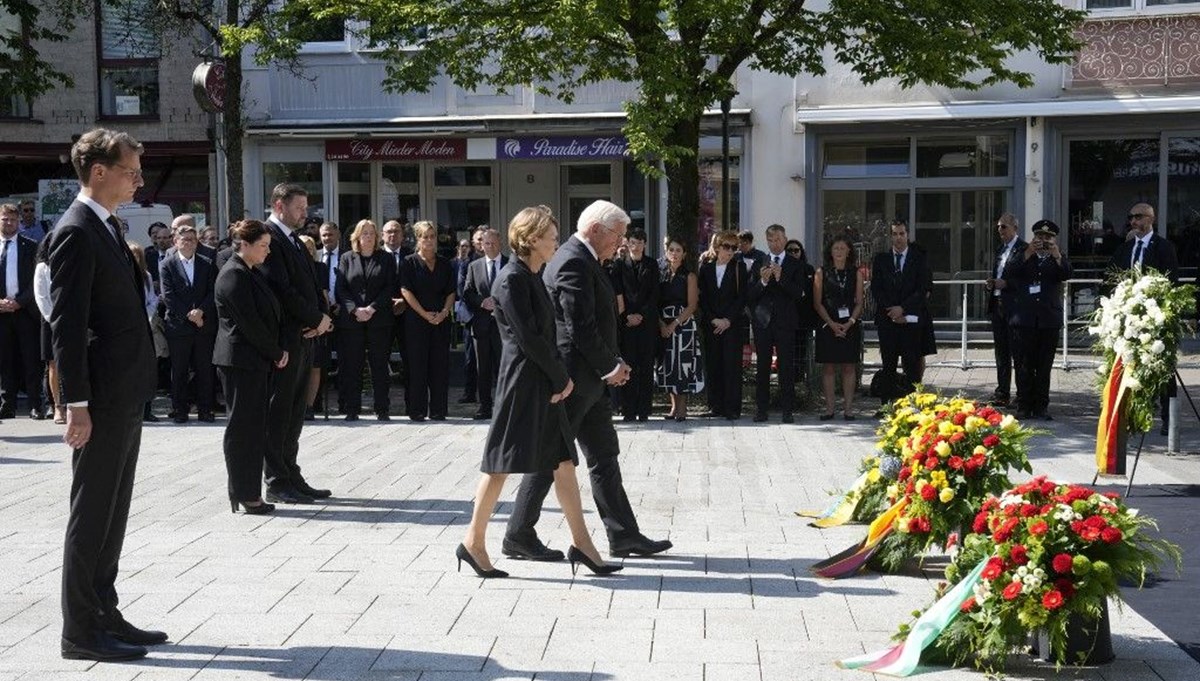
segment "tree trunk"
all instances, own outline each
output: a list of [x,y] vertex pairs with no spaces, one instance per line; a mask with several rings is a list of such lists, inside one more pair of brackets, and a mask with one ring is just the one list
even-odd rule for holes
[[666,144],[692,150],[694,155],[664,167],[668,183],[666,224],[667,232],[684,246],[689,258],[694,260],[698,253],[697,244],[699,209],[699,186],[698,153],[700,133],[700,117],[677,122],[671,135],[665,140]]
[[226,57],[226,87],[225,108],[223,118],[223,142],[225,146],[226,168],[226,179],[228,191],[228,213],[225,224],[246,218],[245,209],[243,166],[243,139],[245,128],[245,120],[243,112],[243,76],[240,56]]

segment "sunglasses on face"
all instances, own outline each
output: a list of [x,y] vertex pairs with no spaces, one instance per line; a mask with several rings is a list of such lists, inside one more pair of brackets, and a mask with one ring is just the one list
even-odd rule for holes
[[786,251],[788,253],[795,253],[797,254],[801,252],[801,249],[797,248],[787,248]]
[[725,250],[735,250],[739,247],[735,244],[723,243],[724,244],[719,244],[718,248]]

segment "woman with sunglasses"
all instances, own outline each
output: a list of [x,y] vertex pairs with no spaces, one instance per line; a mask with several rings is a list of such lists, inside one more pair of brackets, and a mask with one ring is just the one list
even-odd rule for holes
[[716,234],[710,250],[716,258],[705,262],[699,268],[699,293],[705,353],[707,393],[709,411],[705,416],[720,417],[733,421],[740,418],[742,401],[742,353],[746,338],[746,293],[748,273],[735,256],[739,245],[737,232],[728,230]]
[[807,260],[806,251],[800,241],[792,239],[785,244],[785,252],[788,257],[798,260],[802,266],[801,282],[803,293],[801,298],[797,303],[798,311],[794,361],[796,376],[796,387],[807,384],[809,373],[809,352],[812,342],[814,330],[819,323],[814,307],[812,294],[815,269]]

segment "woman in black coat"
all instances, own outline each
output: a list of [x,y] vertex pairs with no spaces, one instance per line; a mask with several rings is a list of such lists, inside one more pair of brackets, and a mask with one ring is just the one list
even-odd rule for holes
[[621,566],[604,564],[585,526],[576,473],[577,458],[563,401],[573,390],[573,384],[557,352],[554,307],[539,273],[557,248],[558,223],[548,208],[540,206],[522,209],[509,224],[509,242],[515,257],[501,270],[491,288],[502,345],[494,415],[486,443],[472,517],[464,539],[456,551],[459,562],[466,561],[481,578],[506,577],[508,573],[493,568],[486,549],[485,532],[507,475],[553,470],[556,492],[573,537],[568,557],[572,565],[580,561],[598,575],[618,571]]
[[341,310],[337,318],[339,345],[339,386],[347,421],[357,421],[361,410],[362,372],[365,358],[369,364],[374,394],[374,409],[379,421],[389,421],[389,360],[393,323],[391,296],[394,289],[394,277],[391,257],[377,247],[380,240],[376,225],[371,220],[360,220],[350,238],[351,250],[340,255],[337,273],[336,301]]
[[742,353],[746,338],[746,294],[748,273],[735,256],[739,245],[737,231],[720,232],[715,240],[715,260],[703,262],[699,270],[699,297],[707,378],[708,415],[734,420],[740,419],[742,400]]
[[232,510],[236,513],[239,503],[247,514],[265,514],[275,510],[273,505],[262,501],[261,493],[271,372],[287,365],[288,355],[278,342],[281,308],[266,279],[258,270],[270,250],[271,235],[260,221],[245,220],[232,227],[231,232],[237,250],[217,277],[214,294],[219,324],[214,349],[213,362],[221,376],[228,413],[228,418],[223,445],[228,477],[228,490]]
[[451,338],[449,321],[456,294],[456,284],[453,269],[449,260],[437,254],[437,227],[428,221],[421,221],[412,226],[418,251],[402,260],[399,274],[402,294],[409,306],[409,311],[404,315],[405,331],[405,357],[407,368],[406,400],[408,417],[414,421],[422,421],[427,417],[433,420],[445,420],[448,410],[449,353]]

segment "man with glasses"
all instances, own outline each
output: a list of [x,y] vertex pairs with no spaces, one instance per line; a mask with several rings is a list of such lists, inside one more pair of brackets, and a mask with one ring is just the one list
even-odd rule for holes
[[[1138,203],[1131,208],[1127,217],[1129,229],[1126,241],[1119,247],[1110,262],[1110,268],[1125,271],[1139,265],[1143,270],[1155,269],[1167,276],[1174,283],[1178,283],[1178,260],[1175,248],[1172,242],[1155,233],[1155,212],[1153,207],[1145,203]],[[1177,390],[1175,381],[1171,381],[1160,398],[1161,435],[1167,435],[1169,423],[1169,402],[1171,397],[1175,396]]]
[[43,224],[36,220],[35,205],[32,200],[26,200],[19,203],[19,231],[22,236],[38,242],[45,236],[46,232]]
[[995,253],[991,276],[987,279],[986,288],[988,292],[987,309],[991,324],[997,373],[997,387],[993,394],[992,403],[998,406],[1006,406],[1010,403],[1013,361],[1008,320],[1013,302],[1012,291],[1007,288],[1004,272],[1009,262],[1015,262],[1014,257],[1024,254],[1027,243],[1019,237],[1019,222],[1012,213],[1004,213],[997,220],[996,229],[1000,241]]

